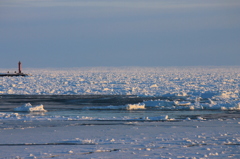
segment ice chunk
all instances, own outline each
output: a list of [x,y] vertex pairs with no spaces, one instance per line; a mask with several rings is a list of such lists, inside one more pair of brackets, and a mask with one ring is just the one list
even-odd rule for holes
[[224,91],[220,93],[213,97],[216,99],[227,99],[234,98],[238,98],[238,95],[236,94],[237,93]]
[[0,119],[11,119],[9,118],[19,119],[20,117],[21,116],[17,113],[0,113]]
[[179,106],[187,106],[191,105],[191,102],[181,101],[182,102],[178,101],[174,101],[174,105]]
[[146,117],[143,119],[148,120],[168,120],[168,118],[169,120],[168,115],[161,115],[163,116],[151,117]]
[[194,110],[196,108],[194,106],[190,106],[189,108],[190,110]]
[[207,120],[201,117],[197,117],[197,120]]
[[175,96],[182,97],[187,96],[187,93],[185,92],[180,92],[175,94],[177,95]]
[[127,106],[126,104],[126,109],[129,110],[143,109],[145,109],[145,104],[128,104]]
[[239,110],[240,110],[240,104],[239,102],[236,106],[236,109]]
[[156,84],[154,84],[149,87],[151,88],[157,88],[159,86]]
[[106,88],[104,88],[103,91],[108,91],[112,89]]
[[42,103],[41,105],[38,105],[34,107],[29,103],[27,103],[25,104],[20,107],[14,108],[14,111],[27,112],[46,112],[45,108],[44,110]]

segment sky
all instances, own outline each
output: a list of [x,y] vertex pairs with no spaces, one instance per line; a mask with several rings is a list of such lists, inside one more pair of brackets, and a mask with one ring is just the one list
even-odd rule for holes
[[16,67],[19,60],[23,63],[23,67],[32,68],[58,68],[73,67],[138,66],[148,67],[175,66],[225,66],[240,65],[240,0],[20,0],[0,0],[0,68],[11,68]]

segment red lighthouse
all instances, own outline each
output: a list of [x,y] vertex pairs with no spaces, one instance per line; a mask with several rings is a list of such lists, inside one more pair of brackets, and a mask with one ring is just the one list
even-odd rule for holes
[[18,67],[19,74],[23,73],[22,72],[21,70],[22,68],[21,62],[19,60]]

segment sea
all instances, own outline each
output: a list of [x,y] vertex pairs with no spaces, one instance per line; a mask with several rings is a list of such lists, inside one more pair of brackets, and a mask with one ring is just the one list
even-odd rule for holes
[[240,67],[198,67],[196,68],[95,68],[61,69],[25,70],[32,76],[22,77],[6,77],[0,78],[0,109],[1,157],[10,158],[102,158],[119,156],[123,158],[219,158],[239,158],[239,143],[240,93]]
[[119,68],[86,68],[64,69],[26,69],[28,77],[2,77],[0,80],[0,121],[13,120],[17,121],[48,120],[61,120],[94,121],[142,121],[146,122],[157,121],[207,120],[214,119],[218,119],[222,120],[230,118],[240,118],[240,104],[239,95],[240,71],[239,67],[185,67],[181,68],[175,67],[164,68],[160,67],[152,68],[154,67],[131,67],[129,68],[121,67]]
[[[192,120],[227,119],[238,118],[240,117],[240,113],[239,109],[225,109],[222,107],[213,107],[211,110],[207,99],[202,99],[197,106],[195,101],[183,99],[183,97],[164,97],[160,96],[156,97],[147,97],[131,95],[0,95],[0,120],[20,120],[24,121],[35,120],[70,120],[93,121],[142,121],[146,122],[157,121],[171,121]],[[24,109],[16,110],[16,108],[26,108],[26,103],[30,103],[30,107],[36,107],[40,105],[43,107],[44,111],[39,110],[35,111],[31,111],[28,109]],[[177,106],[174,101],[183,102]],[[129,105],[134,107],[127,109]],[[203,107],[204,104],[209,106],[207,107]]]

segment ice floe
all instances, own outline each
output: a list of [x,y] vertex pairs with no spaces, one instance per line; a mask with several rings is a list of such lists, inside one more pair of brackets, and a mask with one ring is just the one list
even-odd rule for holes
[[14,107],[14,111],[23,112],[46,112],[46,111],[43,107],[43,105],[32,106],[30,103],[27,103],[19,107],[15,108]]
[[213,101],[212,99],[208,99],[201,102],[201,103],[197,101],[191,101],[194,103],[192,103],[188,101],[178,101],[160,100],[156,100],[144,101],[143,104],[145,104],[145,109],[152,108],[166,110],[238,110],[236,111],[240,110],[240,100],[217,100]]
[[143,109],[145,109],[145,104],[144,103],[142,104],[130,104],[126,105],[126,109],[129,110]]
[[178,101],[174,101],[174,105],[179,106],[187,106],[191,105],[191,102],[183,101],[182,102]]

